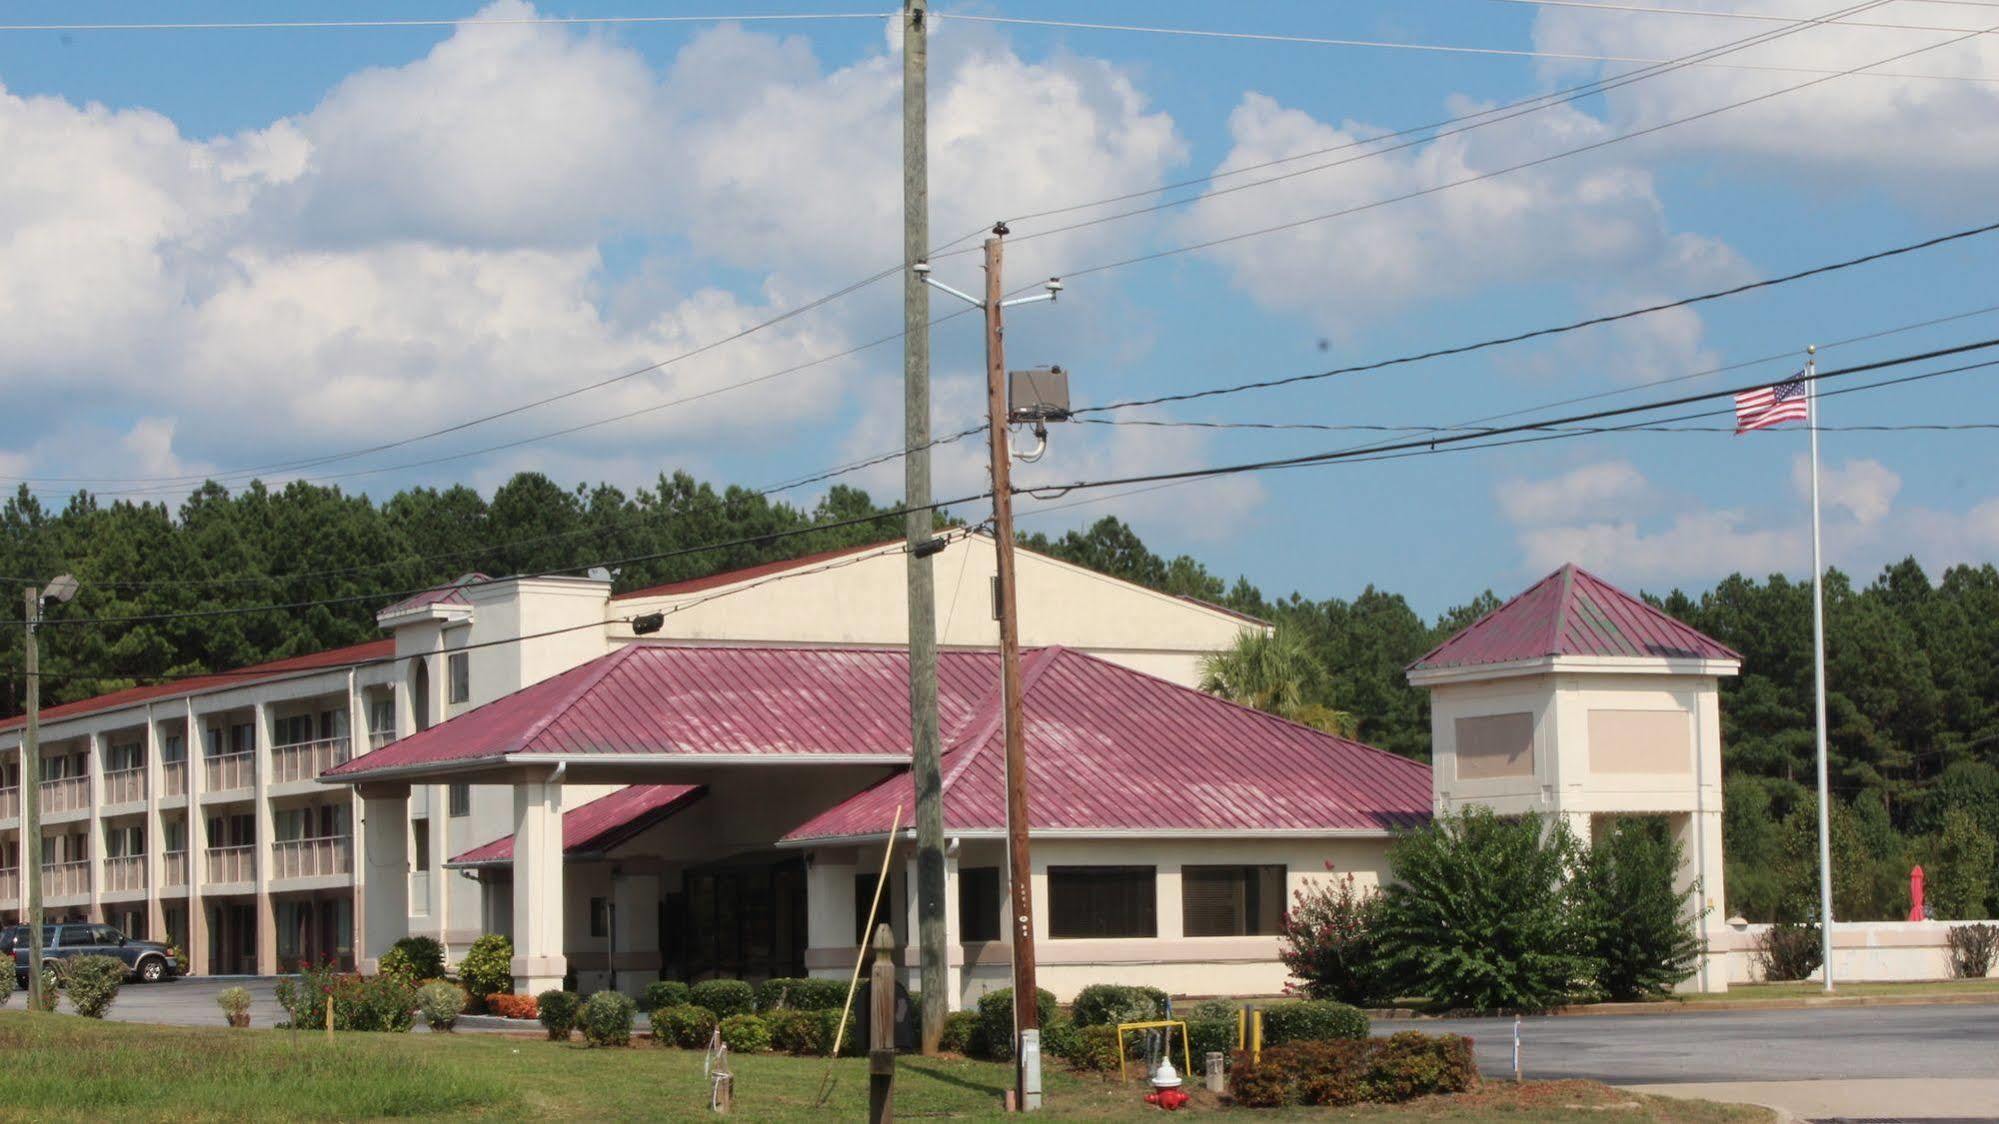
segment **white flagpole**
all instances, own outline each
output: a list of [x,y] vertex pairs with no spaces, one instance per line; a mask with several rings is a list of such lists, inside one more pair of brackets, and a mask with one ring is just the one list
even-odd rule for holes
[[1829,811],[1828,754],[1826,724],[1826,692],[1823,591],[1824,573],[1821,551],[1817,399],[1815,377],[1815,345],[1809,346],[1805,369],[1811,465],[1814,669],[1818,796],[1818,820],[1822,945],[1822,976],[1826,993],[1834,990],[1833,957],[1833,915],[1829,831]]

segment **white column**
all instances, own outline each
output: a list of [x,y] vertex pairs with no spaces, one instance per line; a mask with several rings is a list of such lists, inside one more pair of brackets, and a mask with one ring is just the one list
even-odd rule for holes
[[514,787],[513,922],[514,955],[512,965],[516,993],[533,994],[561,985],[567,969],[563,940],[565,910],[562,844],[561,783],[543,778],[517,780]]
[[95,923],[103,923],[102,891],[105,880],[105,846],[101,811],[105,794],[103,775],[104,768],[103,735],[93,731],[87,738],[86,776],[87,780],[87,797],[90,809],[86,842],[86,855],[90,880],[88,919]]
[[253,708],[254,773],[252,798],[255,828],[254,870],[257,881],[255,886],[256,970],[259,975],[274,975],[279,967],[276,944],[276,922],[271,894],[274,825],[269,794],[272,775],[272,743],[269,708],[259,701]]
[[[347,796],[349,811],[349,823],[351,927],[350,940],[358,964],[361,938],[366,926],[365,892],[367,861],[366,835],[361,828],[364,809],[359,792],[350,792]],[[370,743],[366,723],[366,708],[363,694],[357,683],[355,673],[350,669],[348,676],[348,691],[350,758],[357,758],[370,750]]]
[[163,834],[160,802],[163,785],[163,765],[160,759],[160,741],[155,713],[150,705],[146,708],[144,749],[145,767],[146,809],[144,820],[146,905],[147,932],[141,935],[148,939],[165,939],[166,930],[161,891],[163,879]]
[[361,805],[361,819],[355,830],[366,862],[355,913],[355,954],[358,971],[375,973],[379,956],[398,940],[408,935],[409,883],[409,789],[407,785],[377,784],[356,786]]
[[830,848],[808,854],[806,875],[807,895],[807,975],[825,974],[843,979],[851,967],[857,926],[854,902],[854,877],[857,872],[855,853],[852,848]]
[[959,856],[955,849],[947,848],[945,869],[944,919],[946,932],[947,966],[946,975],[947,983],[946,1010],[955,1012],[962,1009],[964,964],[963,937],[960,921],[960,899]]
[[185,839],[187,871],[188,946],[186,950],[189,974],[208,974],[210,962],[209,936],[206,910],[201,891],[205,878],[205,853],[207,846],[207,820],[201,801],[205,783],[206,738],[191,697],[186,704],[186,822]]

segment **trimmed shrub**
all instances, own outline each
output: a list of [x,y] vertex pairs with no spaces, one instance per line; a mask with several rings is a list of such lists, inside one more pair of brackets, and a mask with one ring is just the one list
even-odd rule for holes
[[492,1013],[503,1018],[528,1020],[537,1019],[539,1012],[539,1004],[536,997],[529,995],[498,994],[487,997],[488,1006]]
[[[755,989],[755,1006],[760,1013],[783,1008],[802,1010],[822,1010],[839,1008],[845,1000],[846,984],[838,980],[813,978],[781,978],[765,981]],[[911,993],[912,1006],[917,1004],[918,996]]]
[[947,1014],[940,1040],[940,1049],[967,1055],[974,1049],[974,1044],[980,1033],[980,1017],[977,1011],[961,1010]]
[[410,1029],[418,1002],[418,988],[404,974],[388,973],[370,976],[339,972],[331,963],[314,966],[301,964],[297,977],[280,980],[275,989],[276,999],[287,1015],[281,1026],[309,1029],[325,1027],[327,1000],[332,1002],[335,1031],[380,1032],[403,1032]]
[[1040,1026],[1041,1052],[1047,1056],[1068,1058],[1078,1046],[1080,1029],[1070,1016],[1058,1012]]
[[[1011,1060],[1014,1056],[1013,1013],[1013,997],[1011,988],[1003,988],[988,992],[980,997],[978,1005],[982,1056],[999,1061]],[[1055,996],[1045,989],[1037,989],[1037,1002],[1038,1022],[1044,1026],[1052,1019],[1056,1006]]]
[[[39,1010],[45,1012],[53,1012],[57,1010],[63,992],[64,978],[58,974],[52,964],[44,963],[43,976],[42,997]],[[243,1008],[247,1011],[248,1005],[247,998]]]
[[1232,1023],[1236,1021],[1240,1008],[1239,1004],[1227,1000],[1211,999],[1196,1004],[1182,1016],[1191,1021],[1228,1021]]
[[772,1035],[764,1019],[754,1014],[738,1014],[722,1020],[718,1025],[719,1033],[724,1044],[734,1053],[758,1053],[771,1049]]
[[513,984],[512,969],[513,947],[509,937],[499,934],[486,934],[475,940],[459,964],[459,975],[468,993],[484,1003],[491,994],[511,993]]
[[1999,949],[1999,926],[1987,924],[1953,926],[1947,934],[1953,978],[1984,978],[1990,971]]
[[1376,932],[1381,898],[1377,891],[1360,887],[1351,872],[1338,878],[1313,881],[1293,893],[1292,907],[1283,917],[1280,958],[1296,982],[1287,984],[1287,990],[1311,999],[1333,1000],[1356,1005],[1370,1005],[1391,991],[1383,976]]
[[1823,951],[1818,926],[1779,921],[1766,931],[1758,941],[1754,957],[1761,968],[1766,981],[1791,981],[1805,979],[1822,965]]
[[691,1003],[661,1008],[651,1014],[655,1045],[673,1045],[689,1049],[706,1049],[718,1024],[715,1014],[706,1008]]
[[1075,1028],[1067,1050],[1060,1055],[1076,1069],[1091,1072],[1113,1072],[1118,1066],[1118,1049],[1117,1032],[1114,1026],[1105,1023]]
[[1305,1000],[1271,1005],[1265,1010],[1263,1018],[1264,1042],[1273,1046],[1304,1042],[1318,1042],[1368,1038],[1370,1031],[1369,1020],[1364,1012],[1344,1004],[1322,1000]]
[[451,1033],[456,1021],[467,1005],[468,998],[463,988],[444,980],[433,980],[418,988],[416,997],[418,1008],[433,1031]]
[[1696,970],[1702,945],[1682,894],[1674,888],[1684,849],[1672,838],[1662,817],[1630,816],[1616,818],[1610,829],[1582,852],[1575,886],[1586,921],[1586,952],[1594,963],[1595,993],[1612,1001],[1632,1001],[1665,995]]
[[67,960],[67,993],[77,1014],[90,1018],[102,1019],[114,1003],[126,973],[126,965],[116,957],[97,955],[84,955]]
[[[0,1008],[4,1008],[17,988],[16,975],[10,964],[0,963]],[[11,958],[0,955],[0,962]]]
[[1478,1078],[1470,1040],[1456,1035],[1431,1036],[1415,1032],[1403,1032],[1384,1039],[1305,1042],[1265,1049],[1258,1060],[1245,1051],[1234,1055],[1228,1087],[1237,1104],[1246,1107],[1277,1107],[1288,1104],[1342,1106],[1363,1103],[1398,1103],[1425,1096],[1464,1092],[1477,1086]]
[[1502,817],[1480,805],[1435,818],[1429,826],[1403,837],[1389,851],[1395,879],[1383,892],[1374,928],[1391,980],[1445,1008],[1484,1011],[1547,1009],[1567,1002],[1579,982],[1594,978],[1594,963],[1588,953],[1588,911],[1578,908],[1572,875],[1578,864],[1578,842],[1562,822],[1549,827],[1538,816]]
[[536,997],[538,1019],[544,1027],[550,1040],[566,1041],[574,1028],[582,1001],[576,993],[558,989],[548,989]]
[[1112,984],[1093,984],[1085,987],[1079,991],[1072,1005],[1072,1013],[1077,1026],[1116,1025],[1120,1023],[1155,1020],[1164,1017],[1167,995],[1158,988]]
[[681,1005],[690,1002],[689,986],[679,981],[659,980],[648,984],[643,993],[641,1007],[649,1013],[664,1007]]
[[819,1052],[822,1057],[832,1048],[836,1033],[840,1034],[838,1057],[864,1056],[867,1052],[867,1044],[857,1033],[856,1020],[850,1016],[846,1020],[844,1031],[840,1031],[841,1012],[838,1008],[807,1013],[816,1017],[819,1021],[822,1044]]
[[778,1007],[762,1016],[770,1035],[772,1048],[787,1053],[805,1056],[823,1055],[825,1048],[825,1032],[819,1012]]
[[378,966],[380,973],[404,975],[413,980],[428,980],[442,977],[445,973],[445,948],[436,939],[426,936],[409,936],[395,942]]
[[713,1012],[718,1019],[740,1014],[755,1013],[755,992],[749,984],[739,980],[716,979],[699,982],[690,989],[690,1002]]
[[226,1017],[232,1019],[247,1015],[253,1000],[248,990],[240,986],[233,986],[218,993],[216,1001]]
[[1217,1052],[1223,1054],[1225,1067],[1228,1058],[1237,1049],[1238,1029],[1234,1016],[1226,1019],[1189,1019],[1187,1027],[1189,1046],[1196,1066],[1204,1065],[1206,1054]]
[[590,996],[583,1004],[578,1017],[586,1042],[593,1047],[622,1047],[629,1046],[636,1012],[636,1004],[628,997],[616,991],[602,990]]

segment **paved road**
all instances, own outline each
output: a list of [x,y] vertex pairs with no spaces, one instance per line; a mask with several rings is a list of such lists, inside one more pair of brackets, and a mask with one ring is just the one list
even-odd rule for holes
[[[1530,1079],[1585,1078],[1620,1084],[1984,1077],[1992,1074],[1999,1054],[1999,1005],[1832,1008],[1633,1016],[1536,1017],[1521,1020],[1523,1075]],[[1511,1068],[1511,1018],[1377,1022],[1377,1033],[1406,1028],[1473,1036],[1482,1070],[1489,1076],[1509,1075]]]
[[271,1028],[285,1016],[274,995],[276,979],[267,977],[204,977],[179,979],[152,985],[129,983],[122,987],[108,1017],[114,1020],[160,1024],[220,1026],[226,1024],[215,998],[228,987],[243,986],[252,992],[251,1023],[253,1027]]

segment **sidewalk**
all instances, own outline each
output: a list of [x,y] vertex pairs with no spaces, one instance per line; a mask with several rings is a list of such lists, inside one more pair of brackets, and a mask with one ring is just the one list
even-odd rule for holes
[[1909,1120],[1999,1120],[1999,1079],[1954,1079],[1908,1078],[1885,1079],[1623,1085],[1618,1088],[1633,1092],[1670,1097],[1752,1104],[1770,1108],[1802,1120],[1837,1118]]

